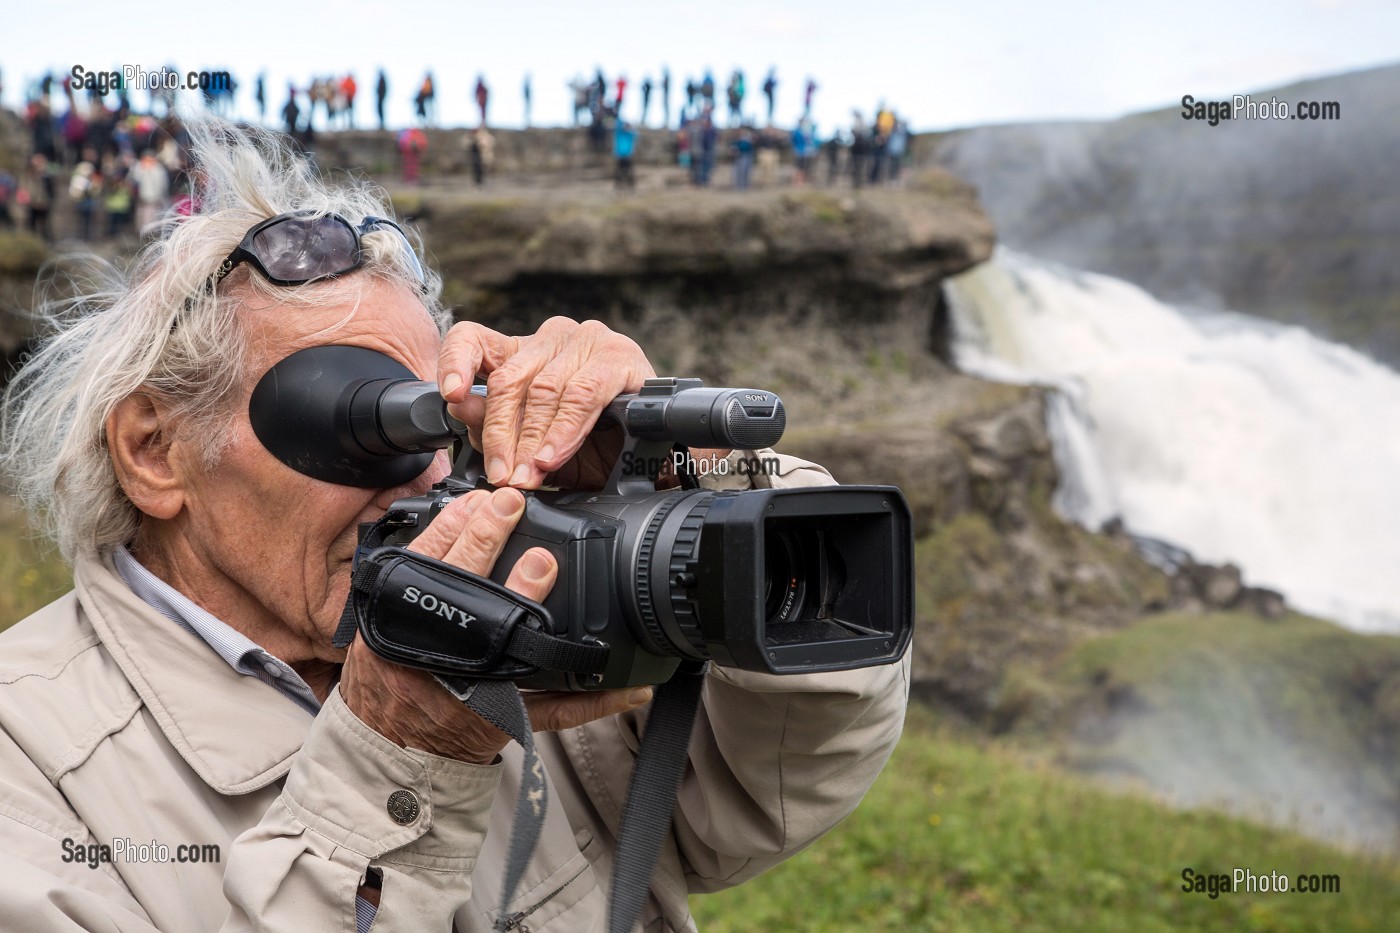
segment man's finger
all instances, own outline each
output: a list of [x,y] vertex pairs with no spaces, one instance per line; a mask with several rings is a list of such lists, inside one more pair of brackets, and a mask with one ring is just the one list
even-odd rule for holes
[[485,490],[475,490],[448,504],[424,530],[408,545],[408,549],[439,560],[445,560],[450,550],[470,520],[472,515],[491,494]]
[[630,373],[611,368],[606,362],[595,360],[577,372],[564,390],[553,418],[535,454],[535,465],[541,470],[547,472],[558,468],[572,457],[583,444],[609,402],[633,386]]
[[567,318],[555,317],[543,323],[534,336],[523,342],[511,358],[490,373],[487,380],[488,394],[482,436],[488,481],[496,486],[508,482],[516,465],[518,438],[532,383],[558,354],[580,327],[578,323]]
[[524,695],[533,731],[558,731],[575,727],[606,717],[638,708],[651,700],[653,692],[650,687],[636,687],[615,690],[577,693],[552,692]]
[[449,403],[462,401],[469,392],[470,387],[478,373],[490,373],[502,365],[519,350],[522,338],[507,336],[475,322],[460,322],[452,327],[444,341],[439,357],[437,379],[440,392]]
[[527,349],[488,377],[488,394],[482,426],[482,441],[488,481],[497,486],[507,483],[514,467],[516,442],[529,385],[546,361],[530,358],[534,355]]
[[536,466],[536,455],[545,437],[547,431],[556,419],[561,401],[579,364],[579,358],[571,352],[556,358],[542,369],[530,386],[516,444],[516,465],[509,479],[512,486],[536,487],[546,474]]
[[506,581],[505,587],[529,599],[539,602],[546,597],[557,579],[558,563],[551,553],[543,548],[536,547],[529,550],[517,561]]
[[484,576],[489,576],[509,536],[523,513],[525,503],[523,495],[514,489],[504,488],[493,491],[477,506],[469,522],[453,543],[444,560],[469,572]]

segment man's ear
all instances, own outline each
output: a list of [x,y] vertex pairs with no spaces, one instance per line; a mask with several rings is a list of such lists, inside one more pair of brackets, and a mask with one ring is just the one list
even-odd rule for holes
[[185,502],[184,476],[181,467],[182,458],[175,456],[173,449],[177,441],[169,405],[148,393],[136,392],[120,401],[108,417],[106,428],[107,443],[118,481],[129,500],[143,513],[157,519],[168,520],[179,514]]

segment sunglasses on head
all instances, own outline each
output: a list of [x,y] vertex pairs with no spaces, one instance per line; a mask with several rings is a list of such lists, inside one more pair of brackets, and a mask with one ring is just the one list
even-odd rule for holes
[[336,214],[318,215],[304,211],[279,214],[252,227],[211,277],[207,286],[211,290],[240,264],[247,262],[272,284],[290,286],[312,283],[352,271],[364,263],[366,255],[361,242],[362,235],[379,230],[390,230],[401,238],[420,285],[425,284],[426,277],[422,264],[404,230],[392,220],[370,216],[357,225]]

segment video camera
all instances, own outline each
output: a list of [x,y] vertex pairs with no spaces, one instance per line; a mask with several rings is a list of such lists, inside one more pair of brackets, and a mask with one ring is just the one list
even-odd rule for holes
[[[912,637],[912,524],[908,505],[897,487],[830,486],[729,491],[655,488],[658,474],[671,455],[690,447],[753,450],[771,446],[782,436],[786,418],[781,400],[772,392],[704,386],[696,379],[650,379],[638,393],[617,397],[598,420],[622,431],[622,453],[602,489],[527,492],[526,508],[488,581],[403,549],[451,500],[486,485],[481,455],[467,440],[465,425],[450,416],[438,390],[386,355],[356,346],[320,346],[296,352],[271,368],[252,392],[249,415],[256,435],[274,456],[308,477],[369,488],[390,488],[422,475],[438,449],[459,444],[452,473],[424,494],[399,499],[380,522],[363,527],[351,602],[359,629],[372,648],[389,658],[441,673],[513,679],[522,687],[557,690],[594,690],[667,682],[683,659],[780,674],[842,670],[890,663],[902,657]],[[533,546],[548,549],[560,565],[557,581],[541,606],[500,586],[517,559]]]

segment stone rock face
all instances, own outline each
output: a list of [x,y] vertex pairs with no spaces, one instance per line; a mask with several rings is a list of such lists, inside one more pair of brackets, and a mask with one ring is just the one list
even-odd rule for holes
[[[603,152],[596,152],[590,145],[586,128],[536,128],[528,130],[490,130],[494,144],[489,177],[519,182],[522,178],[535,187],[561,187],[587,181],[606,181],[613,175],[612,138],[609,134]],[[394,175],[400,165],[396,134],[365,130],[318,134],[311,145],[318,163],[323,169],[362,172],[382,176]],[[427,129],[428,145],[422,156],[421,166],[424,177],[471,176],[470,148],[472,133],[469,129]],[[674,134],[656,130],[640,131],[634,161],[637,166],[663,165],[674,161]]]
[[1212,565],[1187,561],[1173,575],[1173,605],[1178,608],[1218,610],[1240,610],[1271,619],[1281,618],[1288,609],[1282,594],[1269,589],[1244,585],[1240,568],[1232,564]]
[[941,172],[926,174],[906,189],[841,193],[811,189],[773,189],[747,192],[679,190],[617,196],[606,187],[511,191],[413,190],[393,192],[401,212],[414,214],[447,284],[446,296],[464,318],[528,330],[553,313],[623,322],[648,314],[702,315],[714,326],[739,326],[764,316],[819,317],[840,325],[879,323],[914,315],[928,323],[921,342],[931,344],[942,279],[989,257],[995,234],[969,188]]
[[[12,362],[32,334],[33,325],[28,315],[33,306],[36,274],[49,255],[49,250],[41,239],[23,231],[0,229],[0,360]],[[0,385],[7,380],[8,365],[0,361]]]

